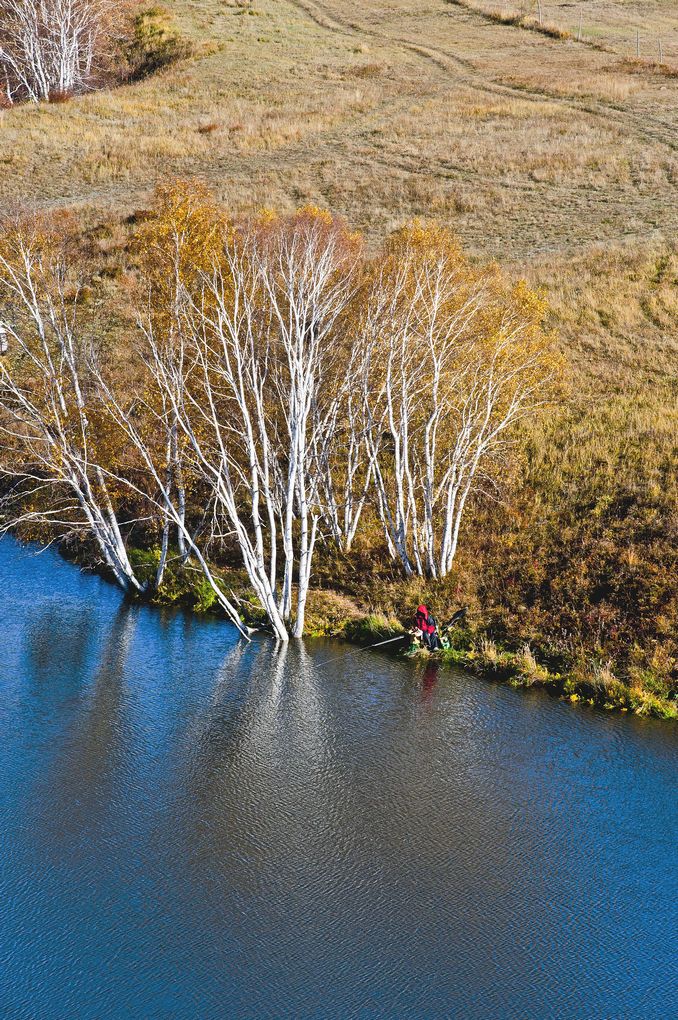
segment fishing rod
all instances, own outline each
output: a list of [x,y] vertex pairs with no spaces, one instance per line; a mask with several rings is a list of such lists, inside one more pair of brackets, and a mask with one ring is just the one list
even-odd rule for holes
[[406,636],[406,632],[400,634],[393,638],[385,640],[376,643],[359,650],[363,651],[367,651],[373,648],[378,647],[385,644],[388,644],[400,639],[401,640]]
[[367,652],[377,647],[392,643],[396,641],[401,641],[408,636],[405,631],[395,637],[377,642],[368,646],[355,649],[319,662],[314,663],[314,666],[322,666],[339,659],[343,659],[363,652]]
[[[314,664],[316,666],[320,666],[364,652],[368,652],[375,648],[389,644],[399,640],[401,641],[408,636],[406,631],[392,638],[379,641],[368,646],[356,649],[330,658]],[[468,607],[463,607],[455,612],[449,622],[442,630],[444,632],[448,630],[453,626],[461,621],[466,615]]]

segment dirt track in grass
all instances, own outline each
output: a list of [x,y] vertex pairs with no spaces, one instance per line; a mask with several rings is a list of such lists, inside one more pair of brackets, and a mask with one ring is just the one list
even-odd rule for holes
[[[265,206],[289,209],[308,202],[329,207],[366,232],[371,244],[411,216],[433,217],[453,226],[472,253],[495,258],[546,286],[556,306],[569,302],[564,329],[567,345],[615,371],[620,362],[646,372],[656,367],[655,348],[674,350],[664,322],[645,315],[615,323],[603,306],[609,299],[607,266],[649,265],[645,289],[651,292],[653,263],[671,249],[678,232],[678,80],[649,65],[628,65],[638,24],[646,47],[661,33],[666,61],[678,61],[678,9],[666,0],[596,3],[596,25],[585,22],[585,34],[604,49],[490,21],[481,11],[442,0],[416,5],[406,0],[255,0],[250,4],[219,0],[175,0],[167,5],[183,35],[192,41],[196,56],[142,82],[57,105],[17,108],[0,114],[0,197],[3,207],[75,208],[89,225],[122,220],[150,203],[155,185],[174,176],[202,178],[234,211]],[[545,17],[571,31],[578,8],[544,0]],[[573,320],[570,303],[584,302],[586,315]],[[606,277],[599,294],[589,280]]]

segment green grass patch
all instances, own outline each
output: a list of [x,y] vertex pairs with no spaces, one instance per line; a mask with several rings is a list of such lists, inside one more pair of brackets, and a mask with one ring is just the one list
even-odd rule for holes
[[344,636],[349,640],[357,644],[366,645],[391,638],[406,634],[406,628],[394,617],[376,612],[348,621],[344,628]]

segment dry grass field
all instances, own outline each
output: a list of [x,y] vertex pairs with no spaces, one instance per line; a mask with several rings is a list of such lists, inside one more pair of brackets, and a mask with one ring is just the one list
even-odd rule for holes
[[[254,0],[250,3],[175,0],[167,5],[185,36],[195,42],[195,57],[143,82],[53,106],[14,109],[1,115],[2,198],[122,214],[143,205],[154,185],[169,175],[200,176],[231,204],[291,206],[307,200],[335,207],[369,232],[379,236],[410,215],[434,215],[451,221],[473,248],[500,258],[531,259],[556,252],[575,252],[588,243],[642,241],[674,234],[678,215],[674,201],[678,161],[678,80],[651,67],[624,63],[634,37],[632,11],[640,8],[648,35],[662,31],[665,59],[678,58],[678,15],[672,2],[590,4],[620,48],[603,50],[492,22],[465,6],[441,0],[416,5],[404,0],[321,0]],[[573,19],[569,5],[546,4],[546,13],[555,21],[554,8]]]
[[[155,185],[171,176],[200,177],[232,208],[271,206],[289,208],[309,201],[338,210],[375,240],[411,216],[434,217],[453,225],[471,251],[496,258],[554,288],[554,298],[597,303],[589,284],[577,294],[584,259],[587,277],[608,266],[607,250],[622,270],[646,251],[650,260],[675,238],[678,224],[678,79],[669,73],[678,60],[678,11],[673,0],[603,0],[576,5],[543,0],[543,19],[577,35],[581,11],[582,41],[557,39],[490,19],[485,12],[521,10],[520,2],[361,0],[172,0],[165,5],[184,36],[194,43],[194,57],[143,81],[55,106],[21,107],[0,114],[1,203],[6,208],[14,203],[76,209],[91,223],[120,218],[148,204]],[[665,65],[651,63],[660,37]],[[643,60],[632,62],[638,30]],[[535,15],[536,2],[521,7]]]
[[[545,289],[569,365],[570,404],[545,437],[534,440],[532,533],[549,524],[530,555],[543,561],[552,553],[552,572],[575,547],[586,564],[610,546],[610,558],[596,567],[602,577],[636,570],[636,545],[645,543],[648,570],[645,632],[662,642],[675,630],[671,614],[652,632],[669,575],[672,528],[677,536],[676,487],[678,412],[678,5],[675,0],[542,0],[543,31],[535,30],[538,3],[519,0],[166,0],[164,6],[193,48],[193,56],[137,83],[57,104],[0,111],[0,202],[4,209],[20,206],[74,210],[88,227],[94,265],[108,261],[123,270],[130,215],[150,206],[156,185],[174,177],[202,179],[233,211],[266,207],[288,210],[310,202],[342,214],[373,243],[411,217],[433,218],[454,227],[473,256],[493,259]],[[574,553],[569,568],[576,600],[583,571]]]

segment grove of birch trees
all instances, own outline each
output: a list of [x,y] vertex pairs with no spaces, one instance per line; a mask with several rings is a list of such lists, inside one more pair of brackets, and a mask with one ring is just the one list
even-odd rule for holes
[[[545,305],[522,283],[511,283],[493,266],[473,266],[444,228],[413,223],[393,234],[375,255],[367,255],[362,238],[329,213],[308,207],[293,215],[231,220],[197,187],[176,184],[161,191],[155,213],[139,230],[134,257],[135,327],[114,343],[97,328],[98,319],[81,299],[86,278],[62,231],[45,222],[7,224],[0,239],[0,324],[6,352],[0,359],[0,418],[3,527],[29,526],[46,539],[71,533],[86,540],[113,579],[128,593],[149,595],[161,588],[167,564],[179,561],[200,570],[225,613],[246,637],[236,596],[226,589],[214,564],[225,562],[241,568],[272,631],[279,640],[302,636],[316,549],[332,544],[349,558],[357,535],[369,532],[376,554],[390,557],[405,576],[445,577],[452,570],[469,501],[492,496],[520,434],[520,425],[547,401],[557,361],[552,336],[542,327]],[[127,552],[131,534],[157,549],[155,576],[141,582]]]
[[111,0],[0,0],[0,84],[10,105],[20,101],[38,102],[83,92],[91,87],[110,50],[113,31],[111,22],[117,7]]
[[95,90],[144,77],[165,66],[189,55],[191,48],[175,27],[170,13],[161,6],[140,4],[139,0],[0,0],[0,108],[17,104],[62,101]]

